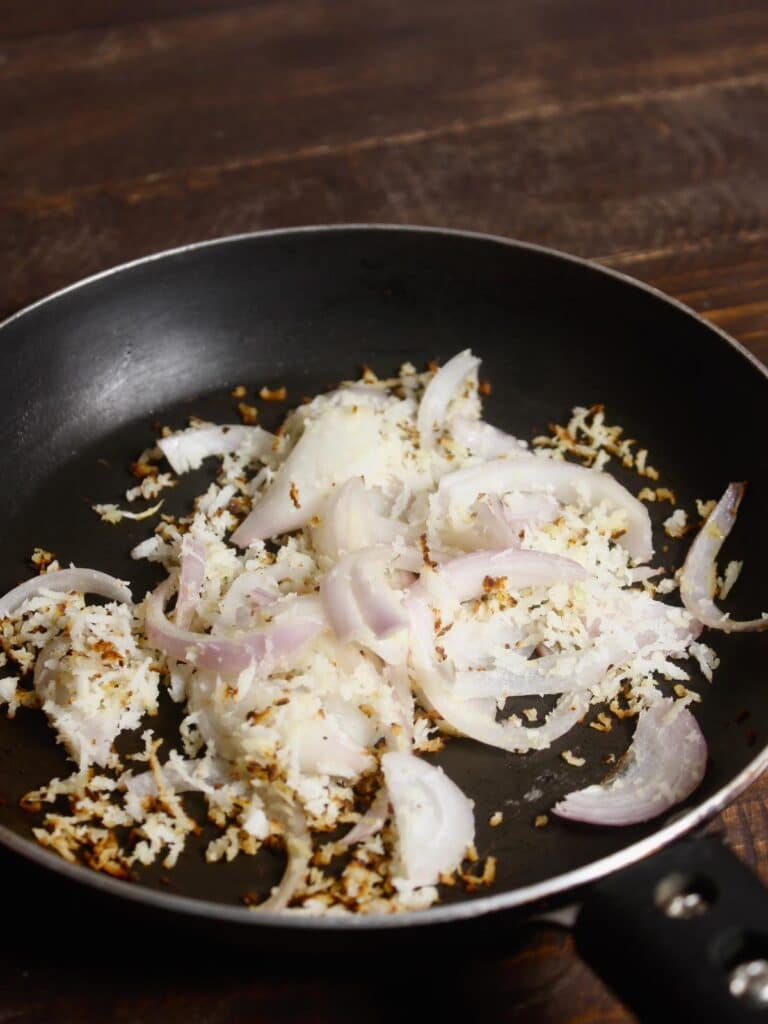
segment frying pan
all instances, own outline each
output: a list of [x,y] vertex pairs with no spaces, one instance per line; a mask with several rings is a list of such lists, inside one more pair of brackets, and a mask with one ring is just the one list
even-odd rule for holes
[[[0,465],[3,495],[0,585],[3,591],[31,573],[27,559],[36,545],[55,552],[63,564],[90,565],[130,580],[137,596],[158,579],[151,566],[129,560],[129,549],[152,530],[147,524],[105,525],[88,509],[92,502],[118,501],[130,481],[125,469],[165,423],[181,427],[190,413],[225,423],[235,418],[231,387],[286,384],[291,404],[359,371],[361,362],[387,374],[408,359],[418,365],[473,347],[493,388],[485,407],[488,420],[519,436],[531,437],[566,417],[574,404],[605,403],[608,418],[639,439],[682,507],[720,495],[729,480],[749,480],[749,491],[723,558],[745,557],[744,571],[728,603],[734,618],[754,617],[767,602],[764,584],[768,507],[765,450],[768,374],[743,348],[678,303],[613,271],[536,246],[455,231],[369,226],[341,226],[260,233],[193,245],[128,264],[66,289],[12,317],[0,327]],[[716,841],[678,838],[699,828],[756,778],[768,762],[767,635],[710,636],[722,661],[713,685],[693,680],[705,699],[695,710],[711,752],[704,784],[685,804],[648,823],[620,829],[589,827],[551,817],[545,829],[531,824],[565,793],[602,778],[605,755],[627,749],[632,724],[621,723],[608,734],[578,728],[547,750],[518,757],[465,740],[451,741],[437,760],[476,802],[477,849],[498,859],[496,884],[470,895],[450,889],[443,903],[424,912],[392,917],[315,918],[256,914],[241,904],[244,892],[269,886],[281,872],[276,856],[242,857],[226,867],[203,865],[199,850],[191,849],[168,879],[158,868],[127,884],[66,863],[33,843],[29,816],[18,808],[19,795],[68,768],[39,712],[0,720],[0,841],[10,850],[60,877],[86,887],[114,907],[270,944],[383,941],[469,925],[498,926],[568,904],[582,907],[576,925],[577,944],[622,996],[645,1015],[652,995],[701,1019],[755,1019],[754,1006],[729,994],[728,973],[740,962],[768,955],[768,906],[761,888]],[[204,487],[209,467],[171,493],[167,507],[174,512]],[[686,546],[656,533],[660,561],[679,566]],[[571,768],[559,755],[567,747],[587,758],[583,769]],[[272,427],[287,409],[269,405],[261,422]],[[637,983],[637,958],[645,960],[653,981]],[[485,825],[496,809],[505,812],[500,828]],[[658,524],[671,510],[650,506]],[[613,471],[637,491],[640,482]]]

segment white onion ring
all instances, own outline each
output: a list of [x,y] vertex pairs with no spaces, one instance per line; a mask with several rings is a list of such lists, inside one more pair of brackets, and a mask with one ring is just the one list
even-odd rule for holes
[[366,487],[361,477],[353,477],[339,487],[335,488],[319,513],[319,524],[312,527],[312,541],[316,552],[334,561],[338,560],[342,555],[371,547],[380,544],[390,544],[399,536],[403,535],[408,531],[406,525],[380,514],[374,506],[373,495]]
[[268,571],[275,569],[275,565],[263,569],[244,572],[232,582],[221,601],[219,618],[211,631],[218,633],[227,628],[248,628],[251,622],[252,608],[264,608],[276,602],[281,595],[275,574]]
[[417,414],[417,426],[422,447],[427,450],[434,447],[437,433],[444,428],[449,407],[455,398],[459,397],[468,378],[474,377],[475,384],[477,371],[480,362],[468,349],[455,356],[436,372],[424,391]]
[[182,540],[180,559],[180,568],[178,594],[174,614],[174,623],[181,629],[188,629],[199,601],[205,577],[206,557],[206,548],[202,542],[186,534]]
[[423,598],[413,591],[406,602],[411,618],[411,654],[417,684],[431,707],[438,712],[450,728],[460,734],[498,748],[518,753],[545,748],[571,728],[586,712],[590,698],[582,692],[565,693],[540,727],[530,728],[512,719],[496,721],[496,703],[494,699],[463,700],[452,695],[449,684],[434,657],[433,622],[429,607]]
[[611,655],[606,652],[589,652],[576,655],[550,654],[534,660],[519,659],[520,665],[515,667],[505,664],[493,668],[478,670],[456,670],[454,691],[456,696],[465,699],[492,698],[496,701],[515,696],[541,696],[587,690],[601,682],[611,662]]
[[126,583],[105,573],[92,569],[72,567],[43,574],[26,581],[5,594],[0,600],[0,618],[9,616],[27,600],[45,591],[60,592],[74,592],[97,595],[108,600],[128,604],[132,603],[131,591]]
[[730,483],[714,510],[710,514],[692,544],[680,574],[680,592],[682,601],[687,610],[705,626],[728,633],[768,630],[768,615],[755,620],[735,621],[717,607],[713,599],[716,586],[716,557],[734,525],[739,505],[745,492],[745,483]]
[[267,659],[272,662],[297,651],[325,627],[325,620],[315,595],[301,596],[283,606],[282,613],[263,627],[235,638],[196,633],[179,628],[166,617],[164,607],[176,588],[177,582],[172,576],[157,587],[146,604],[146,630],[149,641],[168,656],[180,661],[192,661],[196,666],[226,674],[237,674],[252,664],[259,664]]
[[398,856],[405,880],[416,886],[435,884],[442,873],[450,873],[459,866],[475,836],[473,804],[442,769],[409,753],[389,752],[382,755],[381,762],[398,835]]
[[244,548],[257,540],[263,540],[304,527],[320,510],[332,487],[364,472],[365,462],[376,449],[379,439],[379,423],[374,411],[362,404],[351,408],[331,407],[318,419],[308,422],[303,433],[280,467],[268,488],[257,501],[248,516],[232,535],[232,542]]
[[288,858],[286,868],[279,885],[273,888],[270,896],[264,901],[252,908],[257,911],[272,911],[285,910],[294,894],[306,877],[312,852],[311,838],[304,813],[296,803],[283,794],[278,797],[268,791],[266,798],[270,812],[283,824],[285,841]]
[[467,417],[456,417],[451,424],[451,434],[454,440],[467,449],[469,453],[487,460],[505,456],[514,458],[523,457],[532,457],[531,453],[520,440],[482,420],[477,420]]
[[320,594],[324,610],[338,640],[344,644],[354,638],[364,640],[366,628],[377,638],[382,639],[407,626],[408,618],[402,607],[402,599],[392,587],[387,576],[388,563],[392,560],[392,551],[382,548],[373,548],[344,555],[325,575],[321,581]]
[[500,551],[479,551],[439,564],[437,575],[460,603],[483,595],[485,578],[497,579],[505,578],[507,590],[520,590],[527,587],[548,586],[561,582],[573,582],[586,578],[587,571],[573,560],[560,556],[539,551],[510,548]]
[[472,506],[480,493],[501,495],[511,491],[549,491],[563,504],[585,502],[592,507],[604,500],[611,507],[625,511],[627,518],[627,531],[619,540],[636,562],[647,562],[653,554],[651,523],[646,507],[610,475],[578,465],[541,458],[525,459],[497,459],[485,464],[445,475],[440,481],[434,501],[436,514],[446,516],[455,502],[467,508]]
[[684,800],[699,786],[705,774],[707,754],[706,741],[692,713],[679,702],[663,698],[640,712],[633,740],[618,771],[603,782],[569,794],[552,809],[560,817],[592,824],[612,826],[630,825],[658,816]]

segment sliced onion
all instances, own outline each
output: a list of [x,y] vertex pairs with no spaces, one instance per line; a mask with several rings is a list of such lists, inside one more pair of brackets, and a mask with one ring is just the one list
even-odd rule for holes
[[408,618],[402,607],[402,599],[388,581],[388,564],[391,560],[391,552],[386,549],[368,549],[343,556],[322,579],[320,592],[324,610],[337,638],[343,643],[355,639],[364,639],[360,629],[367,628],[378,638],[384,638],[407,626]]
[[316,420],[310,421],[294,447],[280,467],[268,488],[259,499],[246,519],[232,535],[233,542],[241,547],[304,527],[319,512],[332,487],[363,473],[367,456],[376,451],[379,438],[379,421],[374,411],[361,405],[352,408],[331,407]]
[[489,496],[488,500],[479,502],[476,506],[476,523],[479,542],[476,547],[491,549],[505,549],[513,547],[519,547],[519,530],[514,523],[509,520],[503,501],[497,496]]
[[516,665],[510,664],[511,658],[507,657],[503,665],[496,667],[477,671],[457,670],[455,674],[454,694],[463,699],[474,699],[491,697],[497,702],[508,697],[533,695],[540,696],[585,690],[597,685],[602,681],[612,660],[610,654],[603,652],[590,652],[575,655],[551,654],[530,661],[518,656]]
[[312,595],[298,597],[282,606],[281,610],[267,625],[236,638],[196,633],[180,628],[166,618],[164,607],[178,585],[172,577],[159,585],[148,600],[146,610],[146,630],[149,641],[168,656],[180,661],[192,661],[195,666],[227,674],[236,674],[253,664],[267,660],[270,664],[296,652],[325,627],[325,619],[317,599]]
[[439,642],[455,670],[477,670],[495,667],[498,658],[510,656],[513,664],[528,664],[525,660],[533,651],[533,645],[527,644],[520,646],[527,634],[525,629],[509,622],[505,616],[495,614],[486,619],[466,618],[455,619],[449,629],[441,635]]
[[460,734],[511,752],[521,752],[544,749],[575,725],[585,714],[589,703],[589,696],[581,692],[565,693],[541,726],[530,728],[513,719],[496,721],[496,701],[492,699],[462,700],[452,693],[446,674],[435,660],[432,616],[426,601],[417,593],[412,592],[407,601],[407,607],[411,617],[411,653],[416,681],[425,699],[451,729]]
[[206,558],[206,549],[204,544],[187,533],[182,540],[181,548],[179,586],[173,621],[180,629],[188,629],[191,622],[202,591],[205,576]]
[[488,460],[504,456],[517,458],[532,457],[531,453],[523,442],[482,420],[477,420],[467,417],[455,417],[451,426],[451,433],[454,440],[466,448],[472,454]]
[[685,706],[670,699],[661,699],[656,703],[640,712],[634,737],[619,771],[603,782],[569,794],[553,808],[554,813],[562,817],[593,824],[616,826],[634,824],[658,816],[685,799],[699,786],[705,774],[707,751],[706,741],[694,717]]
[[205,458],[232,453],[243,448],[251,458],[257,458],[272,451],[278,442],[277,438],[260,427],[232,424],[189,428],[158,439],[157,444],[174,471],[180,475],[199,468]]
[[564,504],[583,502],[590,506],[603,502],[626,513],[627,529],[620,542],[637,562],[647,562],[653,553],[650,519],[646,507],[612,477],[608,474],[570,463],[541,458],[526,459],[496,459],[486,464],[445,475],[439,484],[434,507],[436,515],[447,515],[452,505],[457,504],[466,508],[471,507],[481,493],[500,495],[512,491],[547,491]]
[[374,542],[373,532],[371,526],[373,511],[369,493],[360,477],[354,477],[335,489],[327,501],[319,514],[319,524],[312,529],[313,546],[317,552],[335,561],[345,552],[350,552],[370,547]]
[[285,842],[288,858],[285,872],[278,886],[273,888],[270,896],[253,909],[259,911],[274,911],[286,909],[294,895],[305,879],[312,853],[311,838],[304,813],[294,801],[282,793],[276,794],[273,789],[265,795],[269,810],[283,825]]
[[381,787],[368,809],[358,822],[339,841],[338,845],[344,848],[363,842],[380,832],[390,815],[389,795],[385,785]]
[[335,489],[323,506],[318,516],[319,524],[312,528],[313,546],[318,553],[334,561],[338,560],[342,555],[378,545],[391,543],[399,536],[404,536],[407,531],[406,525],[381,514],[376,510],[372,493],[366,487],[361,477],[353,477]]
[[745,492],[745,483],[730,483],[722,497],[702,527],[690,548],[680,575],[680,591],[682,602],[690,613],[705,626],[729,633],[764,630],[768,628],[768,615],[754,620],[734,621],[717,607],[713,599],[716,588],[716,558],[735,521],[739,505]]
[[97,595],[108,600],[129,604],[133,601],[130,590],[126,583],[105,573],[96,570],[72,567],[43,574],[26,581],[5,594],[0,600],[0,618],[10,615],[15,611],[28,599],[46,591],[59,592],[74,592]]
[[478,551],[441,564],[436,572],[458,602],[464,602],[480,596],[484,593],[484,581],[488,578],[494,579],[505,578],[507,589],[516,591],[527,587],[548,586],[561,582],[572,582],[586,578],[586,570],[573,560],[539,551],[510,548],[500,551]]
[[477,384],[477,369],[480,362],[468,349],[455,356],[436,372],[424,391],[417,414],[417,425],[422,447],[428,449],[434,447],[437,434],[443,430],[450,405],[456,398],[460,397],[468,379],[473,379]]
[[410,754],[399,752],[388,752],[381,757],[381,764],[393,809],[398,838],[398,853],[403,876],[411,884],[416,886],[436,884],[441,874],[450,873],[459,866],[475,836],[473,804],[442,769]]

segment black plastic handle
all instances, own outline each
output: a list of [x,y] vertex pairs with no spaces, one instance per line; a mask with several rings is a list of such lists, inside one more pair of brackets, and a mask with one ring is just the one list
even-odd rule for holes
[[642,1021],[655,1022],[677,1019],[682,1022],[768,1022],[768,890],[718,839],[704,838],[681,841],[595,884],[587,893],[574,929],[577,951]]

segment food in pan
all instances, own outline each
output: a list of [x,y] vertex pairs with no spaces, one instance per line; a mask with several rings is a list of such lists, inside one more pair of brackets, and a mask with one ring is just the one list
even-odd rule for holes
[[[264,845],[286,849],[286,873],[273,891],[248,896],[255,909],[385,912],[426,907],[437,899],[439,883],[491,884],[494,861],[477,857],[473,801],[429,756],[454,734],[519,755],[546,748],[576,728],[610,730],[616,717],[637,716],[634,739],[611,778],[570,793],[552,808],[555,815],[603,826],[630,824],[657,816],[692,794],[705,773],[706,744],[690,707],[700,696],[689,687],[692,663],[710,680],[718,657],[701,638],[703,626],[729,631],[768,628],[768,617],[737,623],[715,605],[717,553],[733,522],[744,486],[733,483],[710,512],[676,579],[653,567],[653,533],[646,506],[604,469],[611,458],[656,482],[647,454],[606,423],[602,408],[576,409],[569,425],[528,445],[482,420],[478,360],[468,351],[422,374],[406,363],[395,378],[380,381],[370,372],[292,410],[277,435],[254,425],[195,424],[164,436],[133,467],[142,481],[126,497],[155,501],[176,475],[194,471],[210,456],[221,459],[221,471],[185,517],[165,516],[132,556],[159,564],[167,576],[135,606],[128,585],[92,569],[60,568],[56,562],[0,600],[0,625],[8,673],[0,682],[0,695],[12,715],[20,704],[41,707],[77,769],[24,797],[29,809],[48,809],[34,835],[61,855],[122,877],[157,860],[171,868],[199,827],[184,794],[201,794],[218,833],[205,848],[209,862],[256,854]],[[151,728],[163,687],[183,711],[176,744],[168,751]],[[114,742],[124,733],[143,729],[139,751],[119,755]],[[110,524],[127,513],[105,504],[96,510]],[[671,534],[685,530],[685,516],[675,511],[666,524]],[[732,562],[720,584],[722,596],[739,570]],[[645,486],[640,496],[667,498],[672,492]],[[679,588],[682,606],[659,599]],[[566,762],[581,763],[571,750],[561,751]]]

